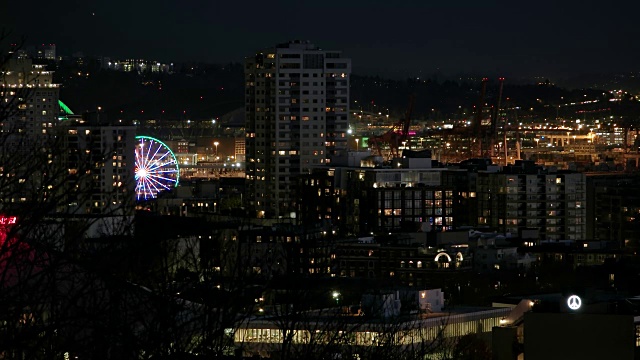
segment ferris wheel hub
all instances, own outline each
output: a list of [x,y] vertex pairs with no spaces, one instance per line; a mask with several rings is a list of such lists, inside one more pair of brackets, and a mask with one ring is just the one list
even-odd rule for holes
[[179,177],[179,171],[178,162],[174,154],[168,146],[158,139],[146,136],[137,136],[138,143],[135,150],[135,166],[136,194],[138,200],[147,200],[156,198],[159,192],[170,190],[178,185]]

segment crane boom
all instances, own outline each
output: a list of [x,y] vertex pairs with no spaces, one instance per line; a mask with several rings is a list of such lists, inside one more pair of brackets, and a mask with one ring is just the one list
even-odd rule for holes
[[370,142],[372,143],[372,148],[376,148],[379,156],[382,156],[381,143],[387,143],[390,148],[392,156],[399,156],[398,151],[400,142],[407,140],[409,132],[410,122],[414,104],[414,95],[411,95],[409,101],[409,105],[405,113],[405,116],[396,123],[384,134],[370,138]]
[[407,110],[406,110],[402,128],[402,141],[406,141],[408,136],[411,118],[412,113],[414,105],[415,97],[412,93],[409,98],[409,104]]

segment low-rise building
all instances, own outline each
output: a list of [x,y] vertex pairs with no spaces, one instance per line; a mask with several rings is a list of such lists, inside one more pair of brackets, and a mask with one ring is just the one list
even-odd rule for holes
[[536,261],[536,258],[532,255],[528,253],[520,254],[517,247],[507,247],[483,246],[475,249],[474,252],[474,268],[480,272],[486,272],[502,270],[515,271],[528,271]]
[[268,315],[253,317],[237,324],[235,328],[226,330],[233,335],[236,351],[246,356],[272,356],[285,350],[303,355],[306,351],[321,352],[328,357],[337,358],[348,356],[363,359],[376,359],[392,351],[421,358],[430,355],[441,355],[451,350],[444,345],[455,339],[471,334],[482,336],[490,336],[492,328],[499,325],[501,320],[512,310],[508,308],[458,308],[443,312],[400,316],[386,321],[355,315],[345,315],[338,309],[315,310],[297,314],[295,323],[283,316]]
[[461,273],[470,271],[473,257],[467,245],[450,245],[442,247],[431,247],[427,245],[426,233],[417,233],[415,238],[410,236],[399,238],[392,236],[386,239],[362,238],[358,240],[337,243],[331,256],[333,261],[332,274],[341,277],[350,277],[369,278],[394,280],[404,285],[418,288],[432,286],[439,286],[445,278]]

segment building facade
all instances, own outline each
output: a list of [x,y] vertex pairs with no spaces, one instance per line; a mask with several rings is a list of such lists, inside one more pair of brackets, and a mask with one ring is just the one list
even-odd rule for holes
[[313,174],[303,177],[300,186],[300,219],[308,224],[318,224],[328,231],[335,231],[344,235],[356,235],[377,234],[401,231],[447,231],[469,223],[456,222],[456,214],[464,214],[467,210],[461,200],[469,195],[464,191],[458,191],[452,186],[442,186],[443,168],[364,168],[332,167],[315,171]]
[[365,238],[355,241],[336,244],[332,257],[333,263],[331,276],[369,279],[392,280],[409,287],[443,287],[460,282],[464,275],[472,271],[473,257],[468,246],[462,245],[454,245],[437,248],[426,246],[426,234],[416,233],[415,238],[395,239],[388,241],[384,239],[377,240]]
[[57,130],[63,140],[65,154],[61,158],[68,173],[68,183],[76,186],[77,191],[69,192],[67,201],[61,204],[64,208],[59,211],[76,214],[113,215],[133,214],[133,202],[135,198],[135,181],[134,177],[136,136],[135,126],[122,124],[116,125],[101,123],[76,117],[64,121],[59,124]]
[[53,178],[51,172],[45,169],[54,157],[50,150],[55,149],[57,140],[51,132],[58,122],[59,106],[59,85],[53,82],[53,73],[44,66],[35,64],[24,53],[13,53],[0,70],[0,167],[3,180],[1,196],[3,200],[3,208],[15,208],[20,207],[29,208],[40,199],[44,199],[42,192],[48,192],[48,186],[56,184],[58,180]]
[[53,83],[53,72],[47,70],[45,65],[33,64],[31,58],[15,54],[0,71],[0,98],[3,104],[0,110],[0,118],[3,143],[11,147],[13,151],[23,151],[25,155],[32,153],[33,147],[42,145],[56,124],[59,111],[59,84]]
[[260,51],[245,60],[246,160],[246,177],[248,185],[247,207],[258,217],[273,218],[289,217],[295,208],[291,194],[295,186],[295,176],[306,172],[312,167],[329,163],[332,157],[339,155],[346,149],[349,112],[349,81],[351,65],[350,60],[343,57],[339,51],[325,51],[308,42],[294,41]]
[[539,228],[540,239],[561,240],[584,240],[586,235],[586,179],[584,174],[571,172],[553,172],[526,161],[516,161],[516,165],[505,167],[501,172],[479,172],[477,180],[478,212],[478,225],[487,225],[503,233],[517,234],[521,230],[527,228]]
[[588,191],[587,200],[589,206],[587,212],[587,239],[598,241],[613,241],[621,248],[638,248],[640,244],[640,179],[637,174],[600,173],[587,175],[587,187]]

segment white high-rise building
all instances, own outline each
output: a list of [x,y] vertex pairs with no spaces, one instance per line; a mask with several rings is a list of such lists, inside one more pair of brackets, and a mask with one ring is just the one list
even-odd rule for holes
[[328,164],[334,156],[341,155],[346,149],[349,120],[349,80],[351,68],[351,60],[343,58],[340,51],[323,50],[308,42],[293,41],[262,50],[245,60],[246,152],[246,174],[248,193],[246,204],[258,217],[275,218],[287,218],[297,208],[292,195],[295,188],[297,175],[308,172],[312,167]]
[[10,59],[0,71],[0,99],[3,103],[0,109],[0,131],[7,136],[2,137],[4,145],[8,143],[13,146],[13,150],[25,150],[27,154],[34,150],[27,145],[40,142],[50,134],[51,130],[56,124],[60,110],[59,103],[59,85],[53,82],[53,72],[46,70],[45,65],[33,64],[31,60],[24,56],[16,56]]
[[33,203],[47,195],[48,187],[46,177],[52,175],[47,168],[54,156],[46,151],[56,139],[52,132],[57,123],[60,110],[59,99],[59,85],[53,82],[53,74],[42,65],[35,64],[23,53],[13,53],[11,58],[0,66],[0,200],[0,209],[5,212],[14,211],[5,209],[19,206],[34,207]]

